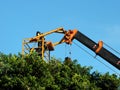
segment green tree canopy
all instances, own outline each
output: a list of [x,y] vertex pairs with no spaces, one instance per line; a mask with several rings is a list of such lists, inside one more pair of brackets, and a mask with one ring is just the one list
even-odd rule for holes
[[46,62],[43,60],[35,53],[30,54],[23,57],[22,56],[21,54],[15,55],[10,54],[8,55],[1,53],[0,54],[0,90],[14,90],[18,89],[25,90],[117,90],[120,84],[120,78],[118,77],[114,74],[110,75],[108,72],[104,74],[98,73],[100,72],[94,71],[92,74],[91,71],[92,67],[82,66],[81,65],[77,63],[77,60],[73,60],[73,62],[70,58],[66,58],[63,62],[54,58],[50,58],[52,59],[48,62]]

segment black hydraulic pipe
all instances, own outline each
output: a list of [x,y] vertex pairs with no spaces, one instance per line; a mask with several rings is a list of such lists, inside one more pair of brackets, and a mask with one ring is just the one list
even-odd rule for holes
[[[118,69],[120,70],[120,58],[115,55],[103,47],[102,48],[97,54],[98,55],[108,62],[114,66]],[[95,52],[98,46],[98,44],[83,34],[81,32],[77,31],[76,36],[75,34],[74,38],[83,44],[94,52]],[[95,46],[97,47],[94,47]]]

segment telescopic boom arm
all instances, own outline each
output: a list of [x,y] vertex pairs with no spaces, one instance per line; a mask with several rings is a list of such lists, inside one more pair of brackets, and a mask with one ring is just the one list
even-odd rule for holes
[[[120,70],[120,58],[115,55],[114,54],[103,47],[103,43],[104,42],[100,41],[97,43],[92,40],[80,32],[76,30],[74,30],[70,32],[74,32],[70,34],[72,35],[65,35],[64,37],[70,37],[68,38],[72,39],[67,41],[71,41],[66,43],[71,44],[71,42],[74,38],[75,39],[90,49],[105,60],[114,66],[118,69]],[[67,38],[63,38],[65,39]]]

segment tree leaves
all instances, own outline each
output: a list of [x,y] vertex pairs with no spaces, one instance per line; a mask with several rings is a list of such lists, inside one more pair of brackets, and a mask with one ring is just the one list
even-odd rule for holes
[[27,55],[23,57],[22,56],[21,54],[15,55],[11,55],[13,54],[6,55],[2,53],[0,53],[0,90],[14,90],[18,89],[23,90],[63,90],[105,90],[116,90],[120,84],[120,78],[118,78],[115,74],[111,75],[109,73],[101,74],[100,73],[95,71],[96,72],[91,73],[91,71],[92,67],[81,66],[81,65],[77,63],[77,60],[73,60],[73,62],[70,58],[66,58],[62,63],[61,61],[54,58],[50,58],[52,59],[48,62],[46,62],[43,60],[34,52],[34,53]]

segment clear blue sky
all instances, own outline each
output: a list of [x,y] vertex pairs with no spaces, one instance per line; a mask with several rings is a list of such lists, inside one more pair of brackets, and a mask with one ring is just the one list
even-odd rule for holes
[[[70,29],[77,29],[81,32],[83,33],[96,42],[100,40],[102,40],[118,51],[120,51],[120,43],[119,39],[120,31],[120,1],[118,0],[0,0],[0,47],[0,51],[6,54],[12,53],[18,54],[16,53],[21,52],[22,46],[22,40],[25,38],[31,37],[35,35],[36,31],[46,32],[59,27],[65,27],[63,28],[67,30]],[[80,64],[84,66],[84,65],[89,66],[93,66],[94,70],[97,70],[102,73],[106,72],[115,73],[109,69],[99,62],[92,57],[87,54],[82,50],[73,44],[71,47],[71,58],[73,59],[77,59]],[[55,46],[55,51],[51,53],[53,57],[54,56],[58,58],[63,58],[68,55],[69,57],[68,51],[66,56],[65,51],[67,47],[67,50],[70,51],[70,48],[66,46],[66,47],[65,49],[65,44],[63,44],[56,47]],[[98,57],[101,61],[109,66],[114,70],[119,73],[120,73],[120,71],[115,68],[102,59]],[[83,45],[76,41],[75,42],[77,43],[82,47],[93,55],[96,55]],[[48,38],[48,40],[52,40],[53,41],[57,39],[59,35],[54,35]]]

